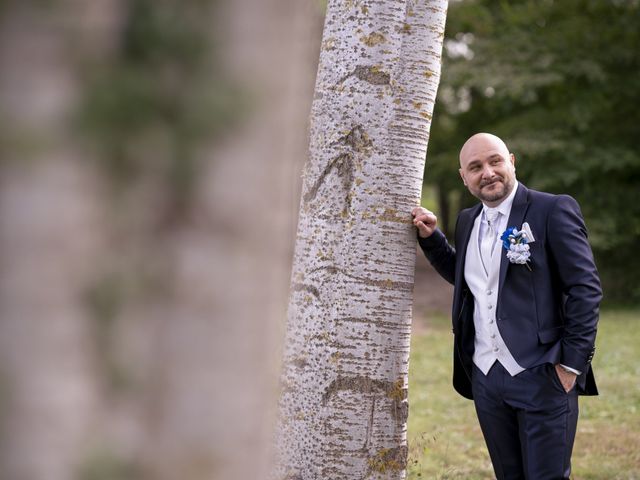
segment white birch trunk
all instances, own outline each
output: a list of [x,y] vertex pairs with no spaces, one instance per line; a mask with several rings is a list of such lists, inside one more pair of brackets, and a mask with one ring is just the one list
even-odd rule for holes
[[292,278],[278,430],[276,479],[318,479],[404,478],[406,461],[407,380],[415,254],[415,234],[409,211],[419,203],[430,122],[438,86],[447,0],[347,1],[329,0],[311,119],[310,157],[305,171]]

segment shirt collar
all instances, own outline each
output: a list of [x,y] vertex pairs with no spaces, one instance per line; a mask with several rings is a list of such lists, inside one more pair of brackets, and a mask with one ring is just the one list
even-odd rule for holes
[[494,207],[489,207],[485,204],[483,204],[483,213],[486,219],[486,213],[488,209],[500,212],[506,219],[509,216],[516,192],[519,186],[519,182],[516,180],[514,187],[510,193],[498,206]]

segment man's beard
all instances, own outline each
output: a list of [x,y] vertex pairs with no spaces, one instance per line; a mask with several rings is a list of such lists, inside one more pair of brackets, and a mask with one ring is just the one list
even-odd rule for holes
[[[480,185],[477,197],[482,201],[487,202],[495,202],[503,199],[507,197],[512,190],[515,182],[512,178],[508,177],[501,177],[491,182],[487,182]],[[488,185],[492,184],[494,183],[498,183],[502,185],[502,189],[497,190],[491,193],[483,193],[483,188]]]

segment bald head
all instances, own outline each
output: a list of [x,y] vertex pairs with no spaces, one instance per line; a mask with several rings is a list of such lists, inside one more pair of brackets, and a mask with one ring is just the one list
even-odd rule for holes
[[460,152],[460,175],[470,192],[488,206],[494,207],[501,203],[509,194],[515,185],[515,157],[509,151],[505,143],[497,136],[487,133],[478,133],[469,138],[463,146]]
[[468,159],[484,151],[493,150],[501,152],[505,157],[509,157],[510,153],[504,141],[495,135],[488,133],[477,133],[470,137],[461,148],[459,157],[461,166],[462,168],[463,161]]

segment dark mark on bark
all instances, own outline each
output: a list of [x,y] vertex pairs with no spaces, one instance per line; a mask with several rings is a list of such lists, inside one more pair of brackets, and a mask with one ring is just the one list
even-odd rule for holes
[[367,133],[361,125],[356,125],[348,134],[338,139],[338,142],[350,147],[353,150],[360,153],[366,153],[367,149],[371,147],[373,143]]
[[294,366],[300,369],[305,369],[303,368],[310,364],[309,363],[306,358],[307,357],[302,356],[298,356],[300,357],[297,357],[293,360],[291,362]]
[[334,276],[337,273],[342,273],[342,270],[341,270],[336,267],[332,265],[328,265],[330,266],[323,266],[310,270],[309,274],[322,270],[328,271],[326,272]]
[[338,83],[341,84],[350,77],[354,76],[360,80],[375,85],[390,85],[391,75],[381,70],[379,66],[372,66],[358,65],[354,70],[354,71],[341,78]]
[[380,328],[385,329],[396,330],[402,326],[396,322],[387,321],[383,321],[377,318],[351,317],[338,317],[335,322],[340,322],[361,323],[374,325]]
[[376,217],[381,221],[399,223],[411,223],[412,219],[407,214],[406,216],[403,212],[399,212],[395,209],[386,207],[382,214]]
[[341,137],[331,145],[337,144],[349,147],[350,151],[342,153],[330,160],[313,185],[303,196],[304,203],[307,203],[315,199],[320,188],[327,178],[334,170],[341,179],[341,183],[344,191],[344,206],[342,210],[344,216],[348,212],[351,206],[352,196],[352,192],[355,176],[355,168],[354,159],[356,154],[369,155],[373,142],[365,130],[362,125],[356,125],[345,135]]
[[318,290],[315,286],[307,284],[299,283],[298,284],[297,282],[292,284],[292,290],[297,292],[302,291],[306,291],[318,298],[320,297],[320,294]]
[[408,414],[409,408],[408,401],[404,400],[402,401],[394,400],[392,407],[392,416],[396,421],[400,425],[406,423],[408,418]]
[[367,82],[374,85],[386,85],[390,84],[390,74],[383,71],[377,66],[368,66],[358,65],[355,69],[353,73],[359,80]]
[[369,458],[368,463],[371,470],[381,473],[385,473],[392,470],[395,471],[400,471],[406,468],[408,453],[408,447],[404,445],[402,446],[382,449],[377,452],[373,457]]
[[353,376],[349,377],[339,376],[328,386],[323,395],[323,403],[326,403],[331,397],[339,391],[347,390],[365,394],[373,394],[382,395],[397,400],[398,396],[406,398],[406,389],[397,388],[402,382],[401,380],[393,382],[392,381],[378,380],[363,376]]
[[373,427],[375,408],[375,398],[376,397],[372,398],[372,403],[370,411],[370,416],[365,435],[365,442],[362,448],[362,450],[366,452],[368,448],[370,438]]
[[409,292],[413,291],[414,284],[410,282],[405,282],[393,281],[389,279],[385,280],[377,280],[356,276],[349,273],[343,269],[340,269],[334,266],[323,266],[311,270],[310,273],[314,273],[321,270],[325,270],[332,275],[339,273],[345,276],[367,285],[378,287],[385,290],[398,291],[404,291]]
[[335,169],[342,181],[342,185],[345,192],[345,202],[347,210],[350,207],[351,201],[350,193],[354,178],[354,172],[353,155],[350,151],[340,155],[331,160],[320,175],[312,187],[304,194],[303,199],[306,204],[315,198],[321,186],[329,174]]
[[302,474],[298,473],[289,473],[281,480],[304,480]]
[[389,290],[397,290],[409,292],[413,291],[413,283],[407,282],[395,282],[391,280],[377,280],[363,279],[363,282],[369,285],[377,286],[378,287]]
[[410,24],[406,23],[404,23],[402,27],[397,30],[401,32],[401,33],[408,34],[410,34],[412,30],[412,28]]

